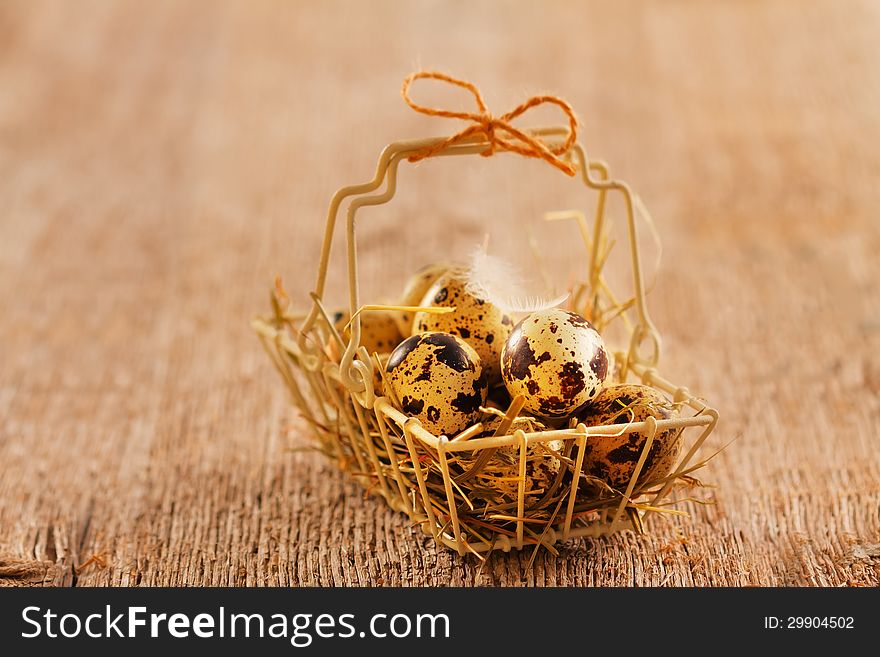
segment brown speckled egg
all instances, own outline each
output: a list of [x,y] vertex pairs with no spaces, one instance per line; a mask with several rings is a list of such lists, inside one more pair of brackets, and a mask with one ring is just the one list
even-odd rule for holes
[[504,346],[501,359],[502,377],[511,396],[522,395],[525,400],[524,407],[537,415],[548,418],[564,418],[599,394],[608,372],[608,357],[602,338],[589,322],[575,313],[559,309],[550,309],[530,314],[516,325]]
[[424,306],[455,307],[455,312],[445,314],[416,313],[413,326],[413,332],[440,331],[459,336],[472,347],[479,355],[490,384],[500,380],[500,358],[501,350],[514,325],[509,316],[487,301],[477,298],[466,291],[466,283],[461,269],[454,269],[441,276],[428,291],[420,304]]
[[[409,280],[397,304],[403,306],[416,306],[420,305],[427,292],[440,276],[447,272],[453,266],[449,263],[436,263],[420,268]],[[394,312],[395,320],[403,337],[409,337],[413,331],[413,312]]]
[[[578,420],[588,426],[594,426],[640,422],[651,416],[659,420],[678,417],[678,411],[669,399],[652,387],[636,384],[622,384],[605,387],[587,408],[578,413]],[[646,437],[638,432],[616,436],[595,436],[588,438],[585,449],[584,468],[585,472],[604,481],[619,491],[625,491],[646,441]],[[673,469],[681,450],[681,429],[668,429],[657,433],[636,484],[655,482],[667,476]]]
[[[525,487],[527,508],[534,502],[538,502],[543,494],[552,488],[562,467],[562,462],[555,454],[565,455],[565,443],[561,440],[554,440],[544,443],[533,443],[526,448],[526,472]],[[515,445],[500,448],[495,452],[476,479],[487,487],[501,494],[506,501],[516,501],[518,497],[520,448]],[[510,436],[519,429],[529,433],[538,430],[532,422],[524,417],[513,422],[505,434]],[[501,418],[495,416],[484,422],[485,428],[481,436],[492,436],[501,422]],[[468,468],[472,464],[466,458],[462,460],[462,467]],[[477,458],[481,452],[475,452]]]
[[[377,353],[386,353],[392,351],[403,339],[392,311],[368,311],[360,313],[361,329],[360,345],[365,347],[370,354]],[[335,326],[344,340],[348,340],[350,336],[349,330],[343,330],[350,320],[350,312],[341,310],[335,312],[331,317]]]
[[486,378],[479,357],[473,348],[457,336],[440,332],[429,332],[411,336],[402,342],[392,353],[386,365],[387,379],[401,405],[402,412],[420,420],[423,427],[436,435],[454,435],[478,421],[481,407],[485,402],[488,389]]

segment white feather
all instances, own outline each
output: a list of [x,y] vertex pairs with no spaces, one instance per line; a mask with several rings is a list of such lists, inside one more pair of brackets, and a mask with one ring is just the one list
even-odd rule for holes
[[484,245],[476,248],[471,254],[465,274],[466,290],[471,294],[488,302],[509,313],[530,313],[558,306],[568,298],[568,293],[553,297],[545,296],[524,291],[530,287],[521,272],[513,265],[499,257],[488,254]]

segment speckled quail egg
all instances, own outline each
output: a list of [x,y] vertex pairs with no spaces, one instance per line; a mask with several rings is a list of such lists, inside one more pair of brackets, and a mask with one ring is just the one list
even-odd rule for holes
[[421,302],[422,306],[456,307],[454,312],[445,314],[417,313],[414,318],[413,332],[440,331],[459,336],[477,351],[490,384],[500,380],[500,358],[501,350],[513,327],[513,322],[509,316],[492,304],[469,293],[466,289],[463,269],[452,269],[438,279],[430,288]]
[[401,405],[402,412],[420,420],[423,427],[436,435],[454,435],[477,421],[480,416],[480,407],[485,403],[488,388],[485,374],[476,351],[459,337],[444,332],[428,332],[408,337],[392,352],[386,366],[387,379]]
[[[562,467],[562,462],[554,453],[564,455],[565,443],[561,440],[554,440],[542,443],[533,443],[526,448],[526,479],[525,492],[530,496],[525,499],[527,508],[530,501],[537,502],[542,494],[552,488]],[[519,469],[520,447],[515,445],[499,448],[477,476],[477,480],[484,479],[485,485],[512,501],[517,499],[519,482]],[[519,418],[510,425],[504,435],[511,435],[518,429],[528,433],[540,430],[535,422],[527,418]],[[501,417],[494,416],[483,422],[484,429],[480,436],[492,436],[502,421]],[[461,465],[466,468],[470,465],[464,457]],[[476,452],[477,457],[482,452]]]
[[524,408],[540,416],[548,418],[563,418],[594,398],[600,391],[608,373],[608,357],[602,338],[589,322],[576,313],[558,309],[548,309],[530,314],[516,325],[504,346],[501,358],[502,377],[511,396],[522,395],[525,400]]
[[[651,416],[659,420],[678,417],[678,411],[669,399],[652,387],[636,384],[622,384],[605,387],[586,408],[578,413],[578,420],[588,426],[594,426],[640,422]],[[613,488],[622,491],[626,489],[646,441],[645,434],[631,433],[618,436],[591,436],[586,442],[583,468],[585,472],[604,481]],[[660,481],[671,472],[681,451],[681,429],[668,429],[657,432],[637,482],[641,484]]]
[[[440,276],[447,272],[453,266],[449,263],[434,263],[421,268],[409,279],[397,304],[403,306],[419,306],[427,292]],[[409,337],[413,331],[413,313],[398,310],[394,315],[400,332],[403,337]]]
[[[383,311],[368,311],[360,313],[361,330],[360,345],[365,347],[370,354],[377,353],[386,353],[392,351],[403,339],[395,320],[394,313],[382,310]],[[332,316],[334,325],[344,340],[348,340],[351,332],[345,328],[349,321],[350,315],[349,311],[338,310]]]

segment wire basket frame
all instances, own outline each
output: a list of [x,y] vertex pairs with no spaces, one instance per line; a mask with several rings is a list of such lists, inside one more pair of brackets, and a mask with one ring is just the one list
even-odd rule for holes
[[[588,249],[589,275],[573,297],[574,311],[600,315],[623,325],[630,341],[613,352],[615,380],[621,384],[632,377],[669,395],[681,409],[690,409],[693,415],[601,426],[585,426],[530,432],[519,429],[505,435],[475,437],[479,432],[471,429],[451,437],[434,435],[375,389],[376,361],[360,343],[361,327],[355,218],[360,208],[388,203],[396,193],[399,162],[445,140],[441,137],[391,143],[383,150],[372,181],[339,189],[332,198],[328,212],[315,287],[307,314],[289,315],[273,296],[273,314],[253,319],[252,324],[323,452],[372,492],[381,495],[392,508],[404,512],[433,539],[463,555],[535,545],[553,550],[554,543],[574,537],[607,535],[626,528],[642,532],[644,517],[661,512],[661,505],[675,484],[692,479],[689,474],[704,464],[693,459],[717,423],[719,413],[683,386],[677,385],[657,373],[662,341],[648,314],[640,258],[636,213],[648,212],[626,183],[612,178],[605,163],[590,159],[577,141],[565,155],[576,163],[581,182],[597,195],[592,231],[583,215],[577,216]],[[591,499],[583,496],[584,458],[588,439],[639,433],[646,439],[626,489]],[[485,522],[465,487],[468,480],[501,448],[516,449],[518,477],[516,499],[502,519]],[[621,303],[602,276],[607,197],[616,192],[624,201],[634,296]],[[331,248],[341,207],[346,200],[346,244],[351,320],[347,342],[339,333],[323,304]],[[561,469],[552,488],[538,503],[526,503],[526,472],[529,447],[564,440],[566,468]],[[656,482],[638,482],[656,435],[671,428],[690,437],[670,475]],[[439,156],[475,155],[487,150],[484,138],[477,136],[446,147]],[[525,131],[547,142],[565,134],[566,128],[554,127]],[[464,472],[459,460],[467,454],[477,462]],[[330,355],[330,344],[342,354],[337,360]]]

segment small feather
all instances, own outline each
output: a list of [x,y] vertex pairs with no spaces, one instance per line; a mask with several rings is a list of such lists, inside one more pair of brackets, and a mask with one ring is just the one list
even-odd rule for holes
[[569,297],[568,293],[553,297],[522,293],[528,286],[521,272],[513,265],[501,258],[488,254],[485,247],[477,247],[472,253],[465,273],[466,289],[469,293],[488,302],[509,313],[529,313],[547,309],[560,305]]

